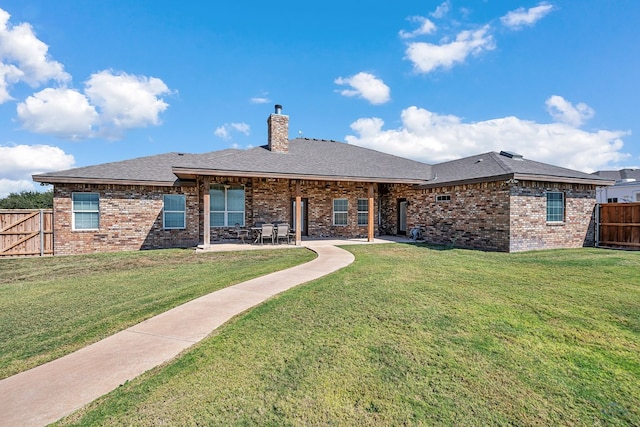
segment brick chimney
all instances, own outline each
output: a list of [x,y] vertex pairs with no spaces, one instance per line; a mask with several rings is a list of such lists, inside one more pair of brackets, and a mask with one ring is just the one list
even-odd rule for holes
[[275,112],[270,115],[267,121],[268,127],[268,148],[270,151],[282,153],[288,153],[288,130],[289,116],[281,114],[282,110],[282,105],[275,105]]

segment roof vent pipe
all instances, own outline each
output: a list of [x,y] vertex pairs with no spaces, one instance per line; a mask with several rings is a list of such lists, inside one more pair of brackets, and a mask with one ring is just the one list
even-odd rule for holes
[[275,107],[275,114],[279,114],[278,115],[282,113],[282,105],[276,104]]

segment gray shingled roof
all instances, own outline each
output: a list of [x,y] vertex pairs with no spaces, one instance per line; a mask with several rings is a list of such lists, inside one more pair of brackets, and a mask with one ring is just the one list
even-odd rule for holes
[[[107,181],[116,181],[148,183],[171,185],[178,179],[172,171],[172,167],[189,164],[193,154],[169,153],[114,162],[37,175],[32,176],[34,180],[40,182],[59,182],[63,180],[70,182],[77,180],[76,182]],[[226,150],[219,153],[224,154]]]
[[189,179],[198,174],[248,176],[272,176],[313,179],[358,180],[373,182],[404,182],[422,184],[426,187],[431,187],[457,183],[485,181],[513,178],[536,178],[553,181],[582,182],[612,184],[611,178],[601,177],[526,159],[519,160],[494,152],[486,153],[431,166],[423,163],[340,142],[301,138],[289,141],[289,153],[271,152],[265,145],[246,150],[230,149],[200,154],[170,153],[43,174],[32,176],[35,181],[48,183],[67,182],[89,182],[133,184],[176,185],[180,178]]
[[432,166],[419,162],[340,142],[310,139],[295,139],[290,141],[288,154],[268,151],[266,145],[246,150],[230,149],[200,154],[170,153],[43,174],[32,176],[35,181],[48,183],[63,182],[93,182],[154,183],[158,185],[173,185],[178,179],[176,174],[183,176],[180,171],[186,169],[214,173],[234,172],[241,175],[252,176],[257,173],[287,176],[327,177],[374,180],[379,182],[405,180],[412,182],[427,182],[432,176]]
[[487,181],[498,179],[518,178],[523,179],[528,177],[552,181],[585,182],[597,182],[602,181],[602,185],[610,184],[606,178],[602,178],[589,174],[540,162],[532,161],[517,155],[513,157],[494,152],[485,153],[434,165],[435,177],[424,187],[432,187],[456,183]]
[[[299,138],[289,141],[288,153],[272,152],[265,146],[244,150],[229,151],[227,155],[222,156],[217,152],[208,153],[193,157],[189,168],[205,171],[222,171],[245,172],[249,176],[256,173],[298,176],[315,176],[329,178],[372,179],[382,182],[387,180],[428,181],[432,176],[432,166],[427,164],[357,146],[335,141]],[[176,167],[175,172],[181,172]]]

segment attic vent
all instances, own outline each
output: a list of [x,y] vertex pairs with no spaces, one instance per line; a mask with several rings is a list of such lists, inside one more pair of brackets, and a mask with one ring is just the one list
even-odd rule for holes
[[499,154],[506,157],[516,160],[523,160],[523,156],[520,154],[508,151],[501,151]]

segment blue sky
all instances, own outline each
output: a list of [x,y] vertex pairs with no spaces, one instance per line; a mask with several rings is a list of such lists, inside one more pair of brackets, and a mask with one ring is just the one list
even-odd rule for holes
[[0,195],[41,188],[31,181],[31,174],[175,151],[198,153],[234,147],[245,148],[266,144],[266,119],[277,103],[290,118],[290,135],[342,141],[434,164],[487,151],[513,150],[528,158],[588,172],[640,166],[640,79],[640,2],[634,0],[482,1],[334,1],[187,2],[163,1],[0,0]]

